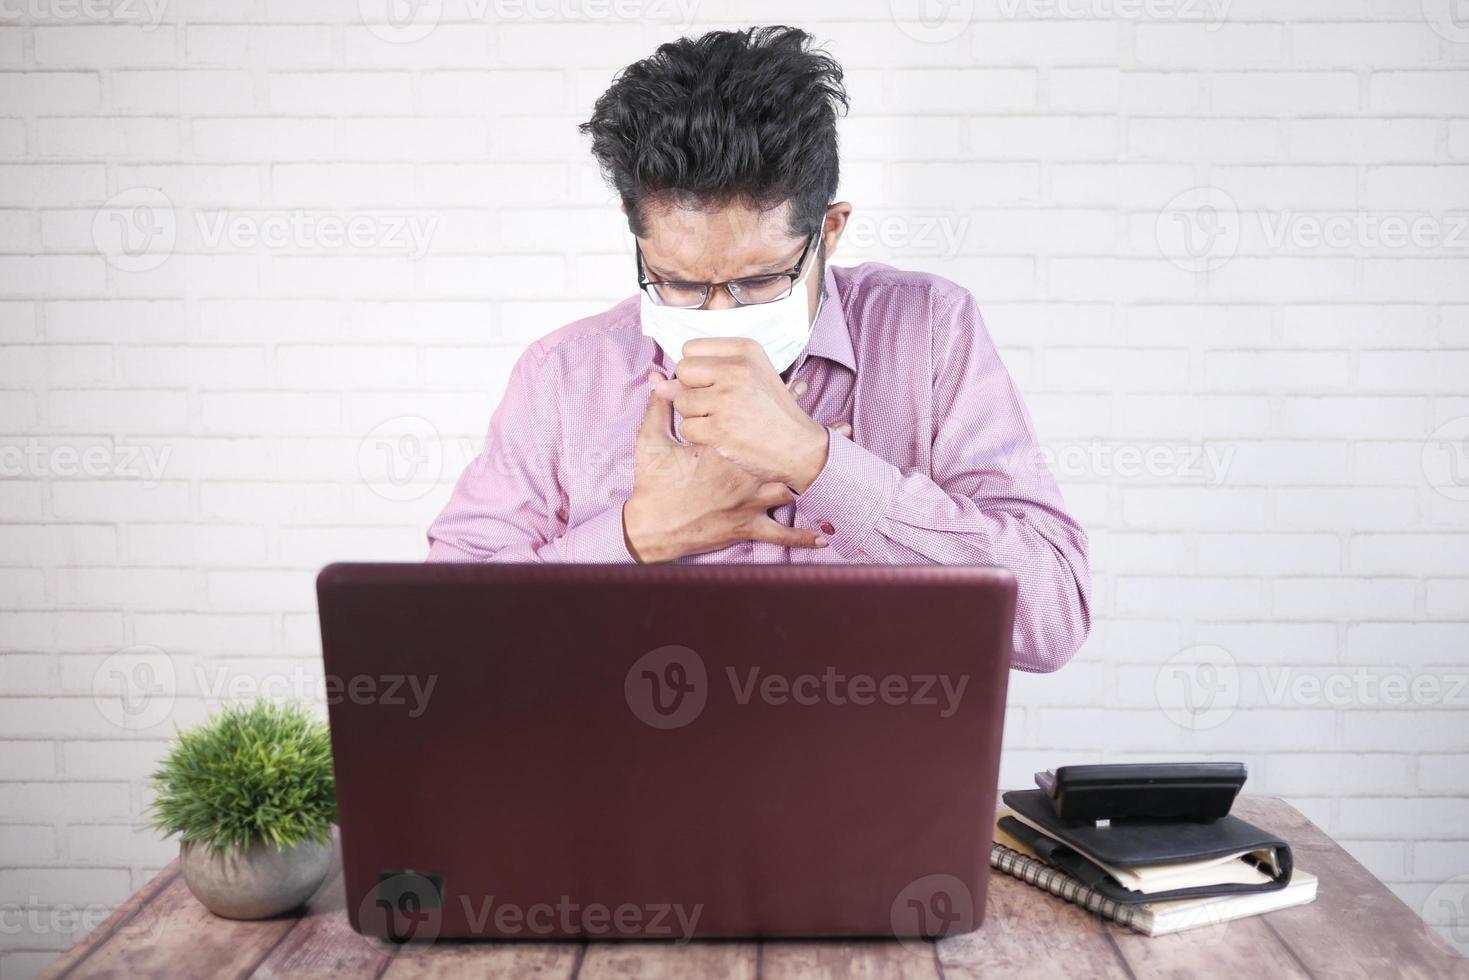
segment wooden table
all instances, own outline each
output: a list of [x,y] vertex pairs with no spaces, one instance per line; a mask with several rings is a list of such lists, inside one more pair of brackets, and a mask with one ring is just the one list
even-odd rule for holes
[[334,976],[407,978],[462,976],[566,978],[717,977],[761,978],[870,977],[874,978],[1057,977],[1241,977],[1257,980],[1297,977],[1469,977],[1469,961],[1459,957],[1363,867],[1292,807],[1277,799],[1241,798],[1234,811],[1291,841],[1299,866],[1320,876],[1317,902],[1264,916],[1153,939],[1102,921],[1005,875],[993,874],[985,923],[979,931],[929,944],[888,941],[721,941],[680,945],[649,942],[526,943],[460,942],[398,946],[360,936],[349,928],[339,866],[301,914],[245,923],[214,917],[192,898],[174,862],[46,972],[45,977],[151,976],[230,977]]

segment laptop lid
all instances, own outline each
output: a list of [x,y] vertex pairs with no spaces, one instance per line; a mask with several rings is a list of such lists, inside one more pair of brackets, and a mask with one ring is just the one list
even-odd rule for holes
[[463,936],[634,938],[945,935],[974,929],[983,918],[1016,586],[1004,569],[936,566],[416,565],[330,565],[317,579],[349,916],[358,931],[397,940]]

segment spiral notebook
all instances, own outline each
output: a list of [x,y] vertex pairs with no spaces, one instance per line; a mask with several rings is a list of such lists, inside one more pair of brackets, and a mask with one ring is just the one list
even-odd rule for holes
[[990,859],[991,867],[1118,924],[1150,936],[1158,936],[1221,923],[1311,902],[1316,898],[1317,878],[1297,867],[1287,887],[1276,890],[1190,899],[1129,904],[1120,903],[1046,863],[1022,843],[997,826]]

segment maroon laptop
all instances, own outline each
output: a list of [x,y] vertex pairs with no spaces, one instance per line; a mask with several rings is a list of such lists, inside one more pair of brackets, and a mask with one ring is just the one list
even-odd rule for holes
[[359,932],[400,941],[477,936],[508,939],[883,936],[940,936],[976,929],[983,918],[1012,629],[1015,580],[1001,568],[926,566],[605,566],[413,564],[328,566],[317,580],[350,921]]

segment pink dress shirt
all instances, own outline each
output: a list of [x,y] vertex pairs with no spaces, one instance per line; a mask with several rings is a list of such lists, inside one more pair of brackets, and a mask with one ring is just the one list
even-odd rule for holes
[[[1040,456],[1026,409],[968,291],[944,279],[873,263],[851,268],[827,267],[826,296],[806,348],[786,377],[809,384],[798,403],[818,423],[852,425],[852,438],[832,432],[826,467],[796,502],[772,513],[785,524],[821,529],[831,544],[825,549],[790,548],[752,541],[683,561],[708,563],[928,563],[1004,565],[1018,577],[1013,666],[1026,671],[1052,671],[1063,665],[1084,641],[1090,625],[1087,535],[1065,511],[1060,492]],[[636,295],[601,314],[565,326],[531,346],[517,362],[481,453],[462,475],[446,508],[429,530],[430,561],[632,562],[623,534],[621,509],[632,488],[635,438],[646,406],[650,369],[671,377],[674,368],[641,329]]]

